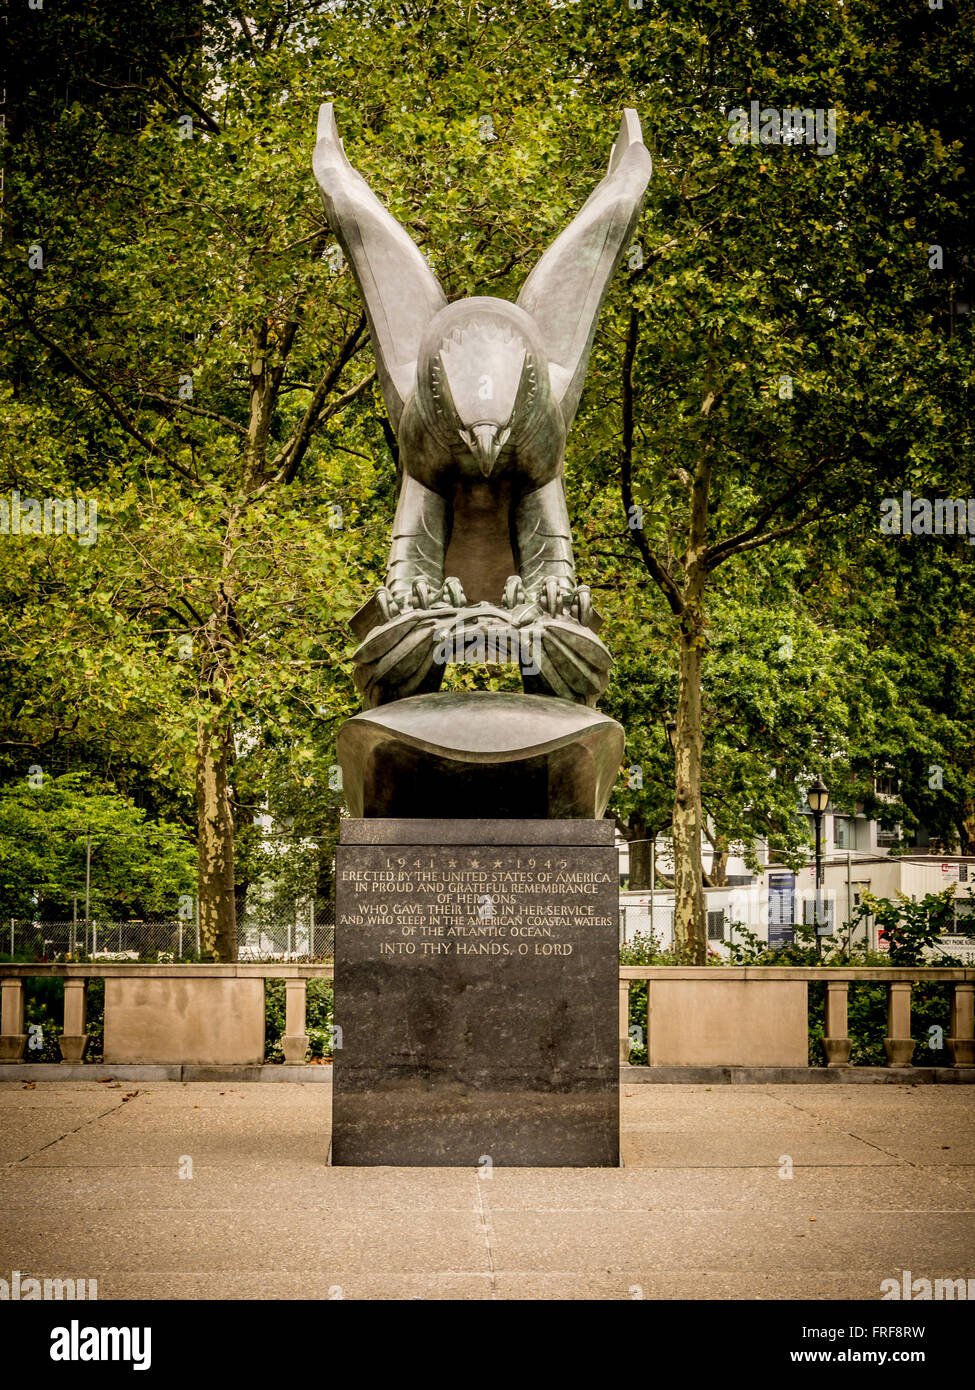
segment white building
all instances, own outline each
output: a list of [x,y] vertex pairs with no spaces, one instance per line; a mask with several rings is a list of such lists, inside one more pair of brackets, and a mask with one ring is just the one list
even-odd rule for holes
[[[975,857],[928,854],[926,836],[919,837],[922,850],[892,856],[890,849],[900,838],[860,814],[852,816],[829,811],[823,816],[823,880],[821,920],[844,936],[865,891],[879,898],[894,900],[900,893],[913,900],[955,886],[957,935],[966,938],[975,930],[975,875]],[[761,872],[750,871],[740,852],[728,857],[726,886],[705,889],[709,944],[725,955],[737,923],[770,944],[785,944],[793,938],[794,923],[814,924],[816,895],[813,854],[797,873],[780,864],[770,863],[767,845],[759,841],[755,848]],[[664,948],[672,944],[674,897],[672,886],[672,846],[669,838],[660,837],[653,848],[654,890],[628,890],[629,857],[627,841],[620,839],[621,938],[629,941],[638,933],[653,933]],[[858,926],[852,942],[871,949],[883,949],[873,919]],[[945,942],[950,954],[975,957],[975,940]],[[705,866],[710,852],[705,846]]]

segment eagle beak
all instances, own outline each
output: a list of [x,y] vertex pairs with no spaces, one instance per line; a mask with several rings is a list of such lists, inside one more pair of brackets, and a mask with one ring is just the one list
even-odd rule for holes
[[470,430],[460,430],[461,437],[477,461],[484,476],[489,477],[503,446],[510,434],[510,428],[489,424],[478,424],[472,426]]

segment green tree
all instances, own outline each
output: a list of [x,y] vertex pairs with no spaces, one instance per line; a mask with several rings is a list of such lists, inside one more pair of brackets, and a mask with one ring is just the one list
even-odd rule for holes
[[[32,272],[22,245],[7,252],[4,289],[30,383],[7,402],[12,481],[58,497],[53,465],[72,422],[96,416],[111,504],[102,508],[102,528],[113,537],[89,566],[101,581],[79,607],[73,587],[63,606],[69,618],[90,621],[93,606],[113,639],[85,668],[103,700],[120,708],[152,676],[151,697],[181,761],[192,765],[196,798],[201,936],[207,954],[235,958],[234,837],[231,778],[237,740],[254,724],[286,731],[295,702],[315,697],[315,675],[336,658],[332,646],[355,607],[352,582],[374,559],[370,528],[361,527],[355,550],[336,537],[357,525],[357,503],[344,495],[350,457],[360,474],[371,459],[350,435],[333,445],[328,426],[353,403],[369,403],[373,372],[353,365],[363,346],[363,320],[336,263],[322,258],[329,242],[307,166],[311,100],[303,84],[304,59],[270,40],[277,21],[269,14],[260,54],[238,58],[228,52],[218,71],[233,93],[217,117],[204,105],[215,93],[202,91],[193,127],[178,114],[187,92],[163,81],[159,97],[148,104],[138,133],[118,132],[87,107],[65,107],[51,130],[27,129],[15,151],[15,221],[44,226],[44,273]],[[23,416],[35,416],[37,388],[57,400],[40,469],[16,441]],[[46,600],[50,576],[32,575],[35,606]],[[54,165],[61,176],[56,196],[41,176]],[[83,146],[92,154],[87,167],[71,161]],[[324,478],[320,460],[337,454],[339,461]],[[77,220],[72,209],[84,199],[90,215]],[[295,87],[290,104],[280,99],[288,81]],[[65,643],[77,647],[76,626]]]
[[[970,368],[967,335],[945,333],[943,324],[959,280],[931,269],[929,226],[958,226],[971,208],[960,188],[959,143],[942,136],[931,117],[948,72],[971,63],[972,46],[955,16],[921,17],[874,61],[868,43],[876,31],[877,7],[869,0],[840,7],[796,3],[784,18],[755,6],[693,5],[678,16],[652,0],[609,27],[599,5],[573,6],[579,50],[605,98],[636,100],[652,136],[656,176],[631,266],[628,302],[603,365],[607,379],[617,374],[622,444],[604,420],[589,431],[591,477],[619,482],[618,545],[631,548],[635,572],[650,575],[671,615],[677,648],[675,795],[676,939],[686,957],[703,963],[706,948],[703,895],[704,671],[712,637],[713,595],[720,570],[808,530],[816,543],[859,507],[878,515],[880,499],[911,479],[929,491],[953,478],[960,444],[969,432],[962,401]],[[734,144],[729,139],[732,112],[756,99],[762,110],[801,108],[836,112],[836,153],[805,146]],[[921,80],[931,103],[891,103],[884,88],[891,73],[898,84]]]
[[86,890],[86,857],[90,855],[89,916],[124,920],[176,914],[179,897],[192,890],[195,854],[183,828],[163,820],[150,821],[140,809],[116,793],[92,785],[83,774],[73,773],[55,777],[38,776],[0,788],[0,917],[64,920],[72,917],[75,904],[82,915]]

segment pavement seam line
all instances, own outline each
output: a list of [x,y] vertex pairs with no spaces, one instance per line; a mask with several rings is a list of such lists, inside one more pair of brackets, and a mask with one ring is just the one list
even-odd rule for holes
[[81,1124],[43,1145],[35,1151],[20,1158],[13,1163],[3,1164],[4,1167],[11,1168],[28,1161],[69,1136],[78,1132],[87,1125],[98,1121],[122,1109],[125,1102],[120,1100],[119,1104],[86,1120]]
[[882,1146],[843,1128],[831,1120],[827,1119],[813,1111],[806,1110],[799,1104],[784,1097],[773,1097],[783,1104],[805,1115],[815,1118],[819,1124],[823,1124],[839,1133],[863,1143],[894,1160],[897,1165],[905,1165],[917,1169],[922,1165],[893,1153]]
[[484,1199],[482,1184],[484,1180],[476,1173],[474,1177],[476,1196],[475,1212],[477,1216],[479,1229],[484,1238],[490,1279],[491,1295],[492,1299],[498,1298],[496,1270],[493,1248],[493,1227],[491,1221],[489,1208]]

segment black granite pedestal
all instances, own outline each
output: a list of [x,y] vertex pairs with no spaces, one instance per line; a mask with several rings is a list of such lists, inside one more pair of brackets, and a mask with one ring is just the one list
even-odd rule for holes
[[337,856],[337,915],[335,949],[335,1022],[339,1030],[334,1058],[332,1163],[339,1165],[442,1166],[617,1166],[619,1161],[618,1066],[618,870],[612,823],[607,820],[396,820],[373,818],[344,821]]

